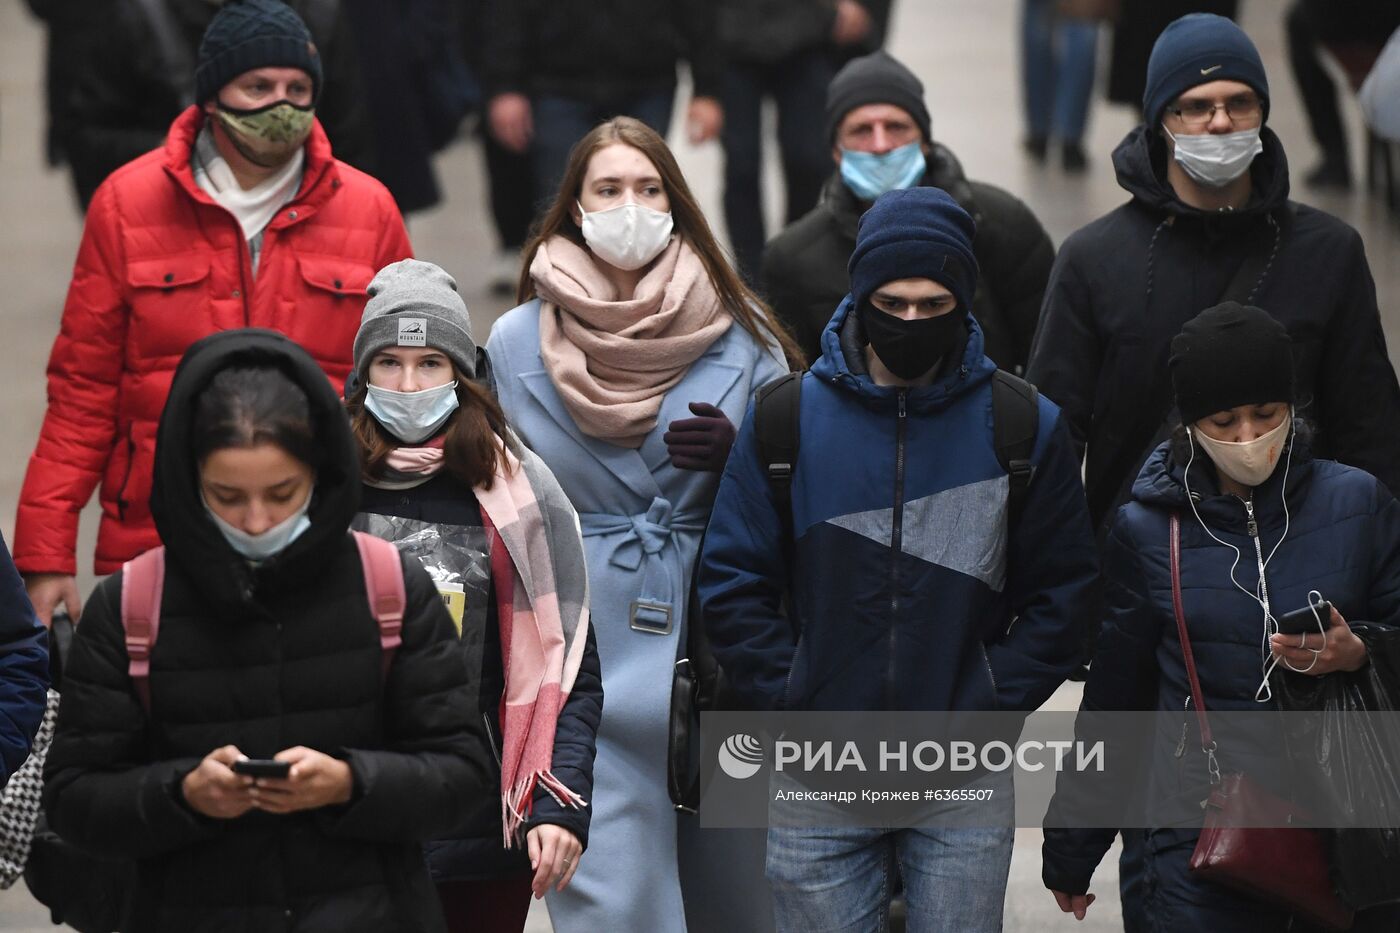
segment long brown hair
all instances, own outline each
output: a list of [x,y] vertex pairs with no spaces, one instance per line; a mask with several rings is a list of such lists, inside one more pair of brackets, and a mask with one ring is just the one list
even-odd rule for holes
[[[498,468],[503,472],[506,468],[504,444],[508,444],[508,430],[505,416],[497,400],[487,389],[456,372],[458,408],[450,417],[444,436],[444,464],[447,471],[468,487],[490,489]],[[387,431],[364,406],[369,384],[364,380],[345,404],[353,432],[361,453],[361,472],[370,481],[382,478],[389,454],[403,444]]]
[[618,142],[639,150],[656,167],[669,200],[675,230],[697,253],[722,305],[762,346],[776,340],[792,369],[806,368],[805,355],[766,303],[742,281],[720,247],[667,144],[654,130],[633,117],[618,116],[596,126],[573,146],[558,193],[550,207],[533,230],[533,235],[523,252],[523,264],[517,292],[521,304],[537,296],[529,269],[540,246],[554,235],[564,236],[583,248],[587,247],[570,210],[581,192],[589,163],[596,151]]

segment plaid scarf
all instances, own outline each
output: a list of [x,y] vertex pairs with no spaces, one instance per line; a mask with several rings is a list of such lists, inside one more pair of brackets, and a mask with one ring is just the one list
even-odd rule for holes
[[531,814],[535,787],[539,783],[562,806],[580,808],[588,803],[550,773],[557,721],[580,668],[588,626],[588,581],[578,516],[555,477],[534,453],[518,444],[519,460],[506,444],[504,472],[499,465],[491,489],[475,488],[490,546],[491,573],[497,601],[506,685],[499,718],[502,724],[502,807],[504,844],[508,848],[521,841],[524,824]]

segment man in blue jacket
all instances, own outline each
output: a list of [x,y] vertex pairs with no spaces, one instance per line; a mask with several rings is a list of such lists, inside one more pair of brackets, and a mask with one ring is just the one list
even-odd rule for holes
[[26,759],[45,712],[48,683],[47,633],[37,618],[4,541],[0,537],[0,789]]
[[[851,290],[822,335],[823,356],[802,379],[799,423],[800,451],[791,481],[791,531],[787,531],[757,447],[752,409],[739,433],[718,492],[700,568],[700,592],[710,644],[732,687],[755,708],[799,710],[1033,710],[1048,698],[1076,664],[1080,626],[1092,610],[1097,561],[1075,451],[1055,404],[1039,399],[1038,431],[1031,457],[1034,474],[1016,517],[1008,519],[1010,478],[998,459],[993,429],[993,363],[984,355],[982,332],[968,311],[977,281],[973,220],[945,191],[921,187],[887,193],[862,217],[849,267]],[[913,927],[999,931],[1012,842],[1012,829],[829,829],[771,828],[767,864],[780,929],[811,931],[863,928],[887,909],[886,864],[899,858]]]

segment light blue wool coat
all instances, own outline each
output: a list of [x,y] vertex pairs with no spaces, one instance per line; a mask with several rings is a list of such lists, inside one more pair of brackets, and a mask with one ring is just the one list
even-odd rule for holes
[[[636,451],[583,435],[565,407],[540,357],[539,300],[514,308],[495,323],[487,347],[499,399],[514,430],[551,468],[581,516],[589,575],[592,623],[596,634],[606,700],[598,738],[589,847],[568,890],[548,895],[551,918],[558,933],[593,933],[603,930],[685,933],[686,923],[678,859],[678,822],[666,789],[666,758],[672,673],[684,627],[690,579],[719,481],[719,474],[675,469],[662,438],[671,421],[692,417],[687,404],[699,400],[719,406],[737,427],[756,388],[787,371],[777,347],[764,347],[736,322],[702,355],[664,399],[656,426]],[[692,924],[699,930],[704,902],[735,901],[738,891],[714,892],[717,862],[736,861],[719,836],[708,830],[698,842],[713,858],[688,847],[685,858]],[[747,913],[769,910],[763,890],[739,896]],[[632,624],[662,628],[668,610],[673,624],[668,634],[636,631]],[[761,862],[745,868],[749,886],[762,885]],[[693,846],[689,825],[682,845]]]

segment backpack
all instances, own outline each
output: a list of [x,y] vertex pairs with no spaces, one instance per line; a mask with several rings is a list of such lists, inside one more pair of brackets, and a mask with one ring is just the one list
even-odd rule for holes
[[[129,661],[128,672],[141,703],[149,714],[151,706],[149,680],[149,660],[158,635],[165,568],[165,547],[156,547],[123,564],[121,615]],[[370,608],[379,626],[383,673],[386,677],[395,652],[401,643],[401,631],[406,602],[402,565],[397,547],[393,543],[356,530],[352,533],[360,556]]]
[[[32,895],[49,909],[54,924],[65,923],[82,933],[105,933],[122,928],[129,914],[130,898],[138,883],[134,861],[95,857],[71,845],[51,830],[40,812],[24,869],[24,879]],[[128,672],[143,708],[150,713],[149,661],[158,633],[165,572],[165,547],[154,548],[123,564],[121,614],[128,656]],[[407,601],[400,553],[393,543],[358,531],[353,533],[360,556],[370,608],[379,626],[383,673],[386,677],[399,644]]]
[[[700,798],[699,751],[695,726],[700,712],[741,708],[730,694],[722,672],[709,647],[698,597],[697,574],[693,574],[683,656],[676,663],[673,675],[668,757],[668,792],[677,810],[695,813]],[[764,467],[782,523],[784,553],[790,564],[794,533],[790,489],[800,447],[800,397],[803,372],[790,372],[763,385],[755,393],[753,423],[759,458]],[[1016,527],[1035,471],[1031,459],[1039,429],[1038,391],[1032,384],[998,369],[992,381],[994,447],[998,461],[1009,477],[1007,528]]]

